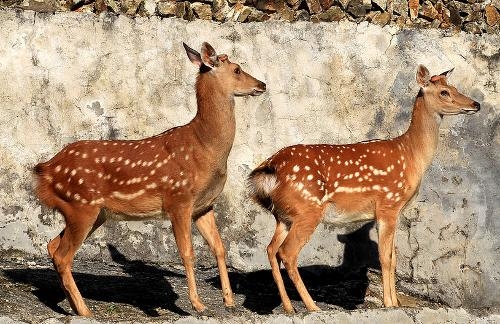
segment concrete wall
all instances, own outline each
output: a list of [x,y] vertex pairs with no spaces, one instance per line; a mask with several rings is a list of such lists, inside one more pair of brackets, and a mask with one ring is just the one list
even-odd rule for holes
[[[196,114],[194,83],[196,69],[187,59],[182,48],[183,41],[196,48],[207,40],[221,53],[226,53],[247,71],[268,84],[268,92],[259,98],[236,98],[237,135],[229,161],[229,179],[216,207],[218,223],[227,247],[230,265],[246,271],[268,267],[265,249],[274,229],[274,219],[246,198],[245,179],[250,170],[280,147],[296,143],[340,143],[395,136],[406,130],[414,97],[419,90],[414,80],[417,63],[424,63],[434,75],[455,66],[451,80],[460,90],[482,102],[482,110],[474,116],[455,116],[444,119],[440,133],[441,141],[434,162],[425,177],[418,198],[402,215],[397,234],[399,284],[410,290],[442,301],[452,306],[480,307],[500,304],[500,227],[499,180],[500,136],[499,131],[500,35],[447,34],[437,30],[405,30],[344,22],[337,24],[288,23],[278,22],[221,25],[202,21],[187,22],[175,19],[139,18],[132,20],[122,16],[71,14],[38,14],[5,10],[0,13],[0,256],[46,256],[45,244],[64,227],[60,215],[41,206],[34,196],[31,169],[38,162],[48,159],[67,143],[80,139],[124,138],[135,139],[152,135],[190,120]],[[141,222],[111,222],[97,230],[77,254],[80,259],[111,259],[109,243],[129,258],[165,262],[179,262],[168,220]],[[340,228],[321,224],[301,254],[300,265],[316,264],[361,266],[373,264],[376,259],[376,230],[370,225]],[[199,264],[214,264],[200,236],[196,235],[194,244]]]

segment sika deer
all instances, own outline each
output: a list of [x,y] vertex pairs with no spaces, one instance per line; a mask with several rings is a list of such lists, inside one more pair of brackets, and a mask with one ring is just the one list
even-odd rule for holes
[[66,222],[66,228],[48,244],[48,251],[73,310],[79,315],[90,316],[90,311],[83,300],[71,274],[71,269],[75,253],[87,236],[104,223],[106,216],[99,211],[106,209],[115,214],[123,214],[127,220],[142,220],[152,216],[161,215],[170,219],[179,252],[186,271],[190,300],[195,310],[200,312],[206,309],[198,296],[193,266],[194,258],[191,236],[191,225],[193,220],[215,256],[219,269],[225,306],[234,306],[233,296],[228,277],[225,260],[225,250],[215,223],[213,208],[214,201],[222,191],[226,178],[227,160],[235,135],[234,96],[259,95],[265,91],[266,85],[243,71],[240,66],[229,61],[227,55],[218,55],[209,43],[203,43],[200,54],[184,44],[187,56],[199,69],[196,85],[196,92],[198,108],[196,116],[186,125],[170,129],[158,135],[140,140],[111,140],[81,141],[70,144],[47,162],[38,164],[35,168],[38,179],[37,194],[43,203],[62,212]]
[[[257,202],[273,213],[277,223],[276,229],[267,251],[274,279],[278,287],[284,308],[288,312],[293,312],[293,308],[284,286],[280,271],[281,260],[309,312],[319,310],[309,294],[297,270],[298,254],[320,222],[341,223],[375,219],[378,224],[379,256],[382,270],[384,306],[398,306],[395,285],[395,275],[396,259],[394,237],[399,213],[417,192],[423,175],[430,164],[436,149],[439,137],[438,130],[443,115],[468,114],[478,111],[480,104],[461,94],[446,81],[449,71],[437,76],[430,77],[427,68],[419,65],[416,78],[421,89],[415,101],[410,126],[405,134],[389,140],[378,140],[342,145],[297,145],[284,148],[262,163],[249,176],[250,187]],[[326,209],[332,209],[335,213],[332,219],[322,219]]]

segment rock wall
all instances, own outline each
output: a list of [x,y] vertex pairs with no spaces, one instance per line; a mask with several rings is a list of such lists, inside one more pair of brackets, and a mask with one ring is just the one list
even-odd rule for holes
[[[479,114],[445,118],[440,131],[441,139],[436,157],[425,177],[418,197],[401,216],[397,236],[399,286],[454,306],[482,307],[500,305],[500,262],[499,145],[500,35],[448,34],[438,30],[416,30],[344,21],[337,24],[301,22],[293,24],[275,21],[243,24],[233,23],[217,24],[201,20],[187,22],[183,20],[69,13],[43,14],[30,11],[0,10],[0,254],[4,257],[46,257],[46,242],[63,228],[61,215],[41,206],[33,194],[32,169],[37,162],[48,159],[66,144],[75,140],[112,138],[135,139],[159,133],[166,129],[189,121],[196,114],[194,83],[196,69],[188,60],[182,47],[183,41],[196,48],[207,40],[221,53],[226,53],[247,71],[268,84],[268,90],[262,97],[236,98],[237,134],[229,162],[229,179],[216,207],[218,224],[227,248],[229,265],[245,271],[269,267],[265,250],[274,230],[274,219],[248,199],[245,188],[245,178],[253,167],[281,147],[297,143],[340,143],[395,136],[407,129],[413,101],[419,89],[414,81],[417,63],[425,64],[434,74],[456,67],[451,80],[459,89],[482,103]],[[76,256],[81,259],[111,259],[110,250],[117,249],[129,258],[172,263],[179,262],[169,221],[110,222],[94,233]],[[376,229],[371,223],[341,228],[321,224],[300,256],[300,265],[319,264],[356,267],[377,266]],[[200,236],[196,233],[194,242],[199,264],[214,266],[214,262]]]
[[219,22],[260,22],[269,20],[327,22],[348,20],[358,23],[366,21],[383,26],[390,24],[398,26],[448,29],[456,31],[463,30],[474,34],[489,33],[498,33],[500,29],[500,0],[310,0],[151,0],[9,0],[0,2],[0,6],[32,10],[40,12],[75,11],[96,13],[109,12],[133,17],[137,16],[148,17],[156,16],[163,17],[175,17],[191,21],[196,19],[211,20]]

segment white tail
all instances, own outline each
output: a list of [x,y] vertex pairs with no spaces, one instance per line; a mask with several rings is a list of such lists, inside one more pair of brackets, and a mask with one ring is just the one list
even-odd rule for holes
[[106,220],[98,215],[103,208],[113,212],[128,215],[128,219],[139,219],[160,214],[170,219],[181,258],[185,267],[191,303],[199,313],[206,308],[198,297],[193,268],[194,256],[191,238],[191,225],[193,220],[216,257],[220,273],[224,301],[227,306],[233,306],[234,302],[226,268],[224,247],[215,224],[213,203],[222,190],[226,179],[227,158],[235,136],[234,96],[262,94],[266,88],[265,84],[246,73],[236,64],[230,62],[227,55],[218,55],[208,43],[203,43],[201,54],[184,45],[188,57],[200,70],[196,84],[198,110],[193,120],[186,125],[171,129],[156,136],[140,140],[121,140],[81,141],[70,144],[48,161],[34,167],[38,177],[37,195],[47,206],[58,209],[65,218],[66,228],[48,244],[48,251],[61,280],[62,286],[75,312],[80,315],[89,316],[90,312],[80,294],[71,274],[71,267],[75,253],[85,239]]
[[[395,287],[395,273],[396,261],[394,236],[399,213],[417,192],[423,174],[431,162],[437,145],[439,124],[443,115],[473,113],[479,110],[480,104],[461,94],[452,86],[447,83],[448,72],[432,77],[424,66],[418,66],[417,81],[421,88],[414,105],[411,123],[407,132],[397,138],[342,145],[297,145],[284,148],[265,161],[250,174],[250,185],[255,199],[274,214],[277,222],[276,230],[267,250],[272,270],[285,310],[289,312],[294,311],[287,295],[279,269],[279,259],[283,263],[308,310],[313,311],[318,309],[302,281],[297,269],[298,254],[322,219],[326,208],[334,209],[336,216],[332,222],[357,221],[375,219],[378,223],[380,264],[382,268],[384,304],[389,307],[398,305]],[[276,183],[269,187],[269,182]]]

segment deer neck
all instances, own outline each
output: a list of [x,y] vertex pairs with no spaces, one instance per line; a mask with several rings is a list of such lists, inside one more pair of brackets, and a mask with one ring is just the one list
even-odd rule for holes
[[401,142],[408,153],[410,159],[409,163],[413,164],[414,169],[421,177],[430,164],[437,148],[439,136],[439,127],[442,117],[430,109],[430,104],[424,100],[424,96],[419,94],[416,99],[414,104],[410,126],[405,134],[400,137]]
[[197,107],[197,114],[190,123],[200,143],[207,149],[214,152],[222,158],[227,158],[233,144],[235,134],[234,95],[225,90],[220,81],[209,73],[203,73],[198,76],[196,85]]

